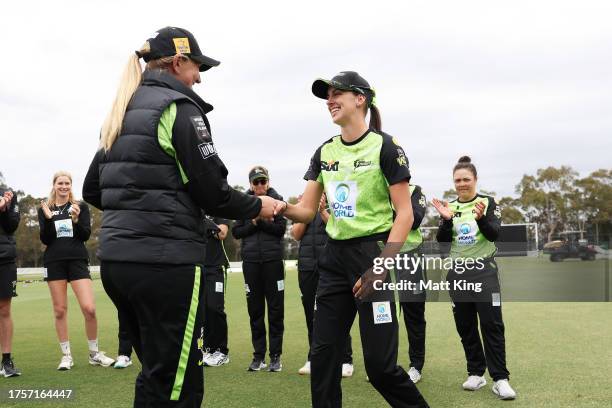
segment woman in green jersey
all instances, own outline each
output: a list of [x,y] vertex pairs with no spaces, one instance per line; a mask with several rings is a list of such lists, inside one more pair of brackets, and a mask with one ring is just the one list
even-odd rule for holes
[[[487,368],[494,382],[492,391],[502,399],[514,399],[517,395],[508,382],[509,373],[506,367],[504,325],[502,317],[500,290],[497,265],[494,256],[497,250],[495,245],[501,226],[501,212],[493,197],[480,194],[476,190],[477,172],[469,157],[463,155],[454,167],[453,178],[458,198],[448,203],[435,199],[431,202],[442,217],[436,240],[441,243],[450,243],[450,256],[453,260],[453,268],[448,272],[447,279],[450,283],[453,312],[457,330],[461,338],[467,361],[468,379],[462,384],[465,390],[475,391],[487,384],[483,374]],[[484,342],[484,352],[478,329],[478,320],[480,320],[480,329]]]
[[[387,273],[373,268],[377,259],[394,257],[404,242],[413,222],[409,187],[410,175],[407,158],[402,148],[395,139],[381,131],[380,115],[375,104],[375,92],[364,78],[355,72],[345,70],[330,80],[317,79],[311,87],[314,95],[327,101],[327,108],[334,123],[340,126],[340,134],[328,140],[316,150],[305,177],[307,183],[301,202],[295,205],[282,204],[277,210],[296,222],[309,223],[315,216],[322,193],[326,192],[331,212],[326,228],[329,240],[317,263],[320,276],[316,295],[311,363],[311,387],[313,407],[341,407],[342,401],[340,381],[343,353],[349,331],[358,311],[365,366],[370,381],[392,407],[428,407],[426,403],[404,369],[397,365],[398,327],[394,302],[388,298],[383,301],[370,302],[375,287],[387,278]],[[387,242],[381,254],[379,242]],[[369,110],[370,126],[364,121]]]

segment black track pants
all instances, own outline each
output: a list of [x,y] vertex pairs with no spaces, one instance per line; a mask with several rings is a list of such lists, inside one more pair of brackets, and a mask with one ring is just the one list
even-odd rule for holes
[[394,300],[378,302],[357,302],[352,293],[352,287],[362,273],[372,266],[373,260],[380,252],[377,242],[365,242],[348,244],[330,240],[325,248],[318,265],[320,277],[317,293],[313,335],[311,369],[311,386],[312,404],[314,408],[342,407],[341,374],[341,367],[345,344],[356,313],[359,313],[359,325],[366,371],[371,383],[392,407],[424,407],[428,406],[418,390],[404,369],[397,365],[398,341],[398,325]]
[[[460,336],[466,357],[468,374],[482,376],[487,368],[494,381],[510,378],[506,365],[505,340],[505,329],[503,321],[497,263],[493,260],[488,260],[483,271],[469,275],[470,271],[460,274],[450,270],[446,279],[453,285],[454,280],[466,280],[470,282],[483,282],[483,292],[469,296],[466,292],[454,291],[449,292],[453,301],[452,308],[457,331]],[[478,328],[480,322],[480,334]]]
[[119,329],[118,330],[118,355],[123,355],[131,358],[132,348],[132,342],[129,335],[128,330],[128,325],[129,323],[124,315],[124,313],[118,312]]
[[284,327],[284,267],[283,260],[260,263],[243,262],[243,271],[247,301],[247,305],[250,321],[251,332],[255,358],[264,359],[266,352],[266,337],[265,314],[266,302],[268,307],[269,349],[270,356],[282,354],[282,347]]
[[225,287],[226,282],[225,275],[225,270],[223,266],[209,267],[204,267],[205,281],[204,298],[202,305],[204,312],[204,348],[213,351],[218,350],[225,354],[228,354],[228,333],[227,316],[224,309]]
[[204,396],[201,343],[202,327],[202,314],[198,305],[203,287],[201,268],[193,265],[163,265],[132,263],[108,262],[101,263],[101,275],[104,288],[122,316],[135,351],[142,365],[142,369],[136,380],[134,407],[200,407]]
[[[313,326],[314,308],[319,276],[318,272],[315,270],[312,271],[308,270],[299,270],[298,273],[299,286],[301,293],[301,299],[304,310],[308,334],[308,342],[309,346],[307,360],[311,361],[311,350]],[[347,338],[345,351],[342,363],[353,364],[352,351],[352,341],[350,335]]]
[[[426,281],[425,265],[421,262],[413,262],[408,269],[402,270],[397,270],[398,281],[404,280],[415,283],[417,289],[400,291],[399,296],[403,317],[407,332],[409,345],[409,353],[410,365],[421,372],[424,366],[425,358],[426,325],[425,314],[425,309],[426,291],[421,289],[421,281]],[[404,255],[410,256],[414,260],[424,259],[417,253],[409,252]],[[416,264],[416,268],[411,267]]]

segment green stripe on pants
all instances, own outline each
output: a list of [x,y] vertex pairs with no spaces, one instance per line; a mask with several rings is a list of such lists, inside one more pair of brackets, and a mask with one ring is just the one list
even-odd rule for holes
[[195,266],[195,271],[194,282],[191,301],[181,351],[181,353],[175,379],[170,399],[173,401],[179,400],[183,383],[192,342],[196,316],[198,310],[201,270],[199,266]]

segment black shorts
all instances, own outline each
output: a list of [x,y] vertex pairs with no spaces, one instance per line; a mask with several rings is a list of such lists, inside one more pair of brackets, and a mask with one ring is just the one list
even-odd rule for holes
[[16,290],[17,276],[17,269],[15,263],[9,263],[0,265],[0,299],[5,299],[17,296]]
[[63,280],[72,281],[82,279],[91,279],[88,262],[85,260],[77,259],[75,260],[68,260],[56,261],[48,263],[45,268],[44,277],[45,281]]

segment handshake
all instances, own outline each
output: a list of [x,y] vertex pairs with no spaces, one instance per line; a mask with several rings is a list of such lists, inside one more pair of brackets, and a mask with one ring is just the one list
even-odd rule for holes
[[288,205],[289,205],[286,201],[278,200],[268,196],[259,196],[259,198],[262,202],[262,206],[259,214],[257,219],[261,219],[265,221],[272,222],[274,221],[274,217],[278,215],[283,215],[287,209]]

